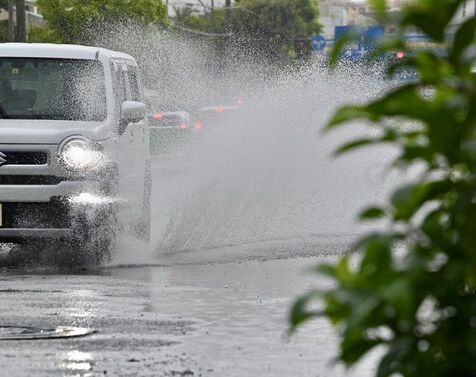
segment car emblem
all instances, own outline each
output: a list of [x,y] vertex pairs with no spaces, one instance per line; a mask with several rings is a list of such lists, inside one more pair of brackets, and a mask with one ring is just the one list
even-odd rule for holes
[[6,159],[6,155],[4,153],[0,152],[0,166],[6,165],[9,162]]

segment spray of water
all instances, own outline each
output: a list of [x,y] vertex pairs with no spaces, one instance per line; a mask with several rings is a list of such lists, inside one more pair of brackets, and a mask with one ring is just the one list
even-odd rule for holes
[[[344,103],[364,101],[376,96],[388,86],[384,81],[356,67],[344,67],[332,72],[317,62],[284,67],[272,66],[255,54],[251,56],[245,48],[217,56],[212,41],[128,26],[109,30],[97,37],[93,44],[129,53],[138,59],[147,92],[154,94],[151,111],[170,110],[184,110],[193,113],[203,106],[221,106],[235,103],[238,97],[242,99],[242,107],[192,135],[174,154],[160,156],[153,161],[153,182],[152,205],[153,226],[152,249],[154,254],[277,241],[301,240],[348,239],[363,229],[355,221],[355,215],[364,205],[382,200],[398,176],[385,173],[385,167],[396,152],[388,147],[356,152],[334,160],[331,153],[337,146],[362,134],[364,128],[359,123],[324,136],[321,129],[338,107]],[[130,240],[123,241],[123,248],[132,249]]]
[[192,112],[201,106],[226,105],[241,96],[244,106],[195,135],[172,156],[163,156],[154,161],[154,190],[153,194],[154,248],[157,252],[177,252],[275,240],[343,238],[359,233],[362,229],[355,221],[356,214],[364,205],[382,200],[398,176],[386,173],[385,167],[396,152],[388,147],[356,152],[334,160],[331,153],[337,146],[362,134],[365,128],[358,124],[324,136],[321,129],[340,104],[366,101],[388,88],[388,83],[356,67],[346,67],[330,72],[317,62],[283,68],[267,65],[260,59],[250,58],[246,51],[234,51],[234,57],[214,62],[218,57],[205,41],[157,32],[127,29],[115,34],[113,39],[101,38],[111,47],[128,51],[138,58],[144,73],[146,87],[155,90],[157,110],[184,110]]

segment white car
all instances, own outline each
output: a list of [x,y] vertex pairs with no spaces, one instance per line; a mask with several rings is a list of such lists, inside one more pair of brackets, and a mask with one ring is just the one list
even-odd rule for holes
[[149,133],[140,75],[136,61],[129,55],[100,48],[68,45],[0,43],[0,242],[19,242],[42,239],[67,243],[78,254],[86,254],[96,262],[109,258],[118,226],[133,230],[146,241],[150,236],[150,205],[151,177],[149,155]]

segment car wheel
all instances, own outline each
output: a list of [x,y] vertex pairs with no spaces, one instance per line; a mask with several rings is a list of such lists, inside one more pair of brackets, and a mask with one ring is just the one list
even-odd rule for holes
[[111,261],[115,245],[117,223],[116,212],[115,208],[104,208],[91,218],[91,214],[83,214],[76,219],[74,225],[75,233],[73,237],[73,243],[69,246],[73,248],[74,258],[80,263],[86,265],[99,265]]

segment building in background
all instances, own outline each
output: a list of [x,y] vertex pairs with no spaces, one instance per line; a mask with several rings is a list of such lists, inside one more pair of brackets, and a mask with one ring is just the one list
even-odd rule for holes
[[370,8],[365,0],[354,1],[350,0],[320,0],[319,3],[320,18],[319,20],[323,28],[322,35],[328,39],[334,38],[335,26],[349,26],[353,25],[362,26],[368,26],[374,24],[374,20],[368,16],[372,13]]
[[464,21],[470,17],[474,16],[476,13],[476,0],[467,0],[465,1],[464,1],[461,7],[457,13],[455,18],[453,20],[449,30],[449,33],[454,33],[458,25],[459,25],[464,22]]
[[36,3],[36,0],[27,0],[26,3],[26,12],[27,24],[32,25],[39,26],[44,25],[44,20],[40,10]]
[[[448,30],[448,34],[453,34],[458,26],[463,22],[470,17],[474,16],[476,13],[476,0],[465,0],[460,8],[457,12],[455,17],[452,22]],[[409,4],[415,0],[387,0],[388,12],[394,13],[396,17],[403,7]],[[388,30],[391,32],[393,30]]]
[[387,0],[386,2],[389,10],[399,10],[404,6],[411,2],[413,0]]
[[219,8],[225,6],[225,0],[164,0],[164,1],[168,8],[168,13],[172,18],[175,14],[175,9],[188,8],[197,14],[202,14],[209,11],[213,8]]
[[[35,0],[25,0],[26,14],[26,18],[27,28],[31,25],[40,26],[44,25],[44,20],[40,10],[37,5]],[[8,12],[5,8],[0,11],[0,21],[6,22],[8,19]]]

